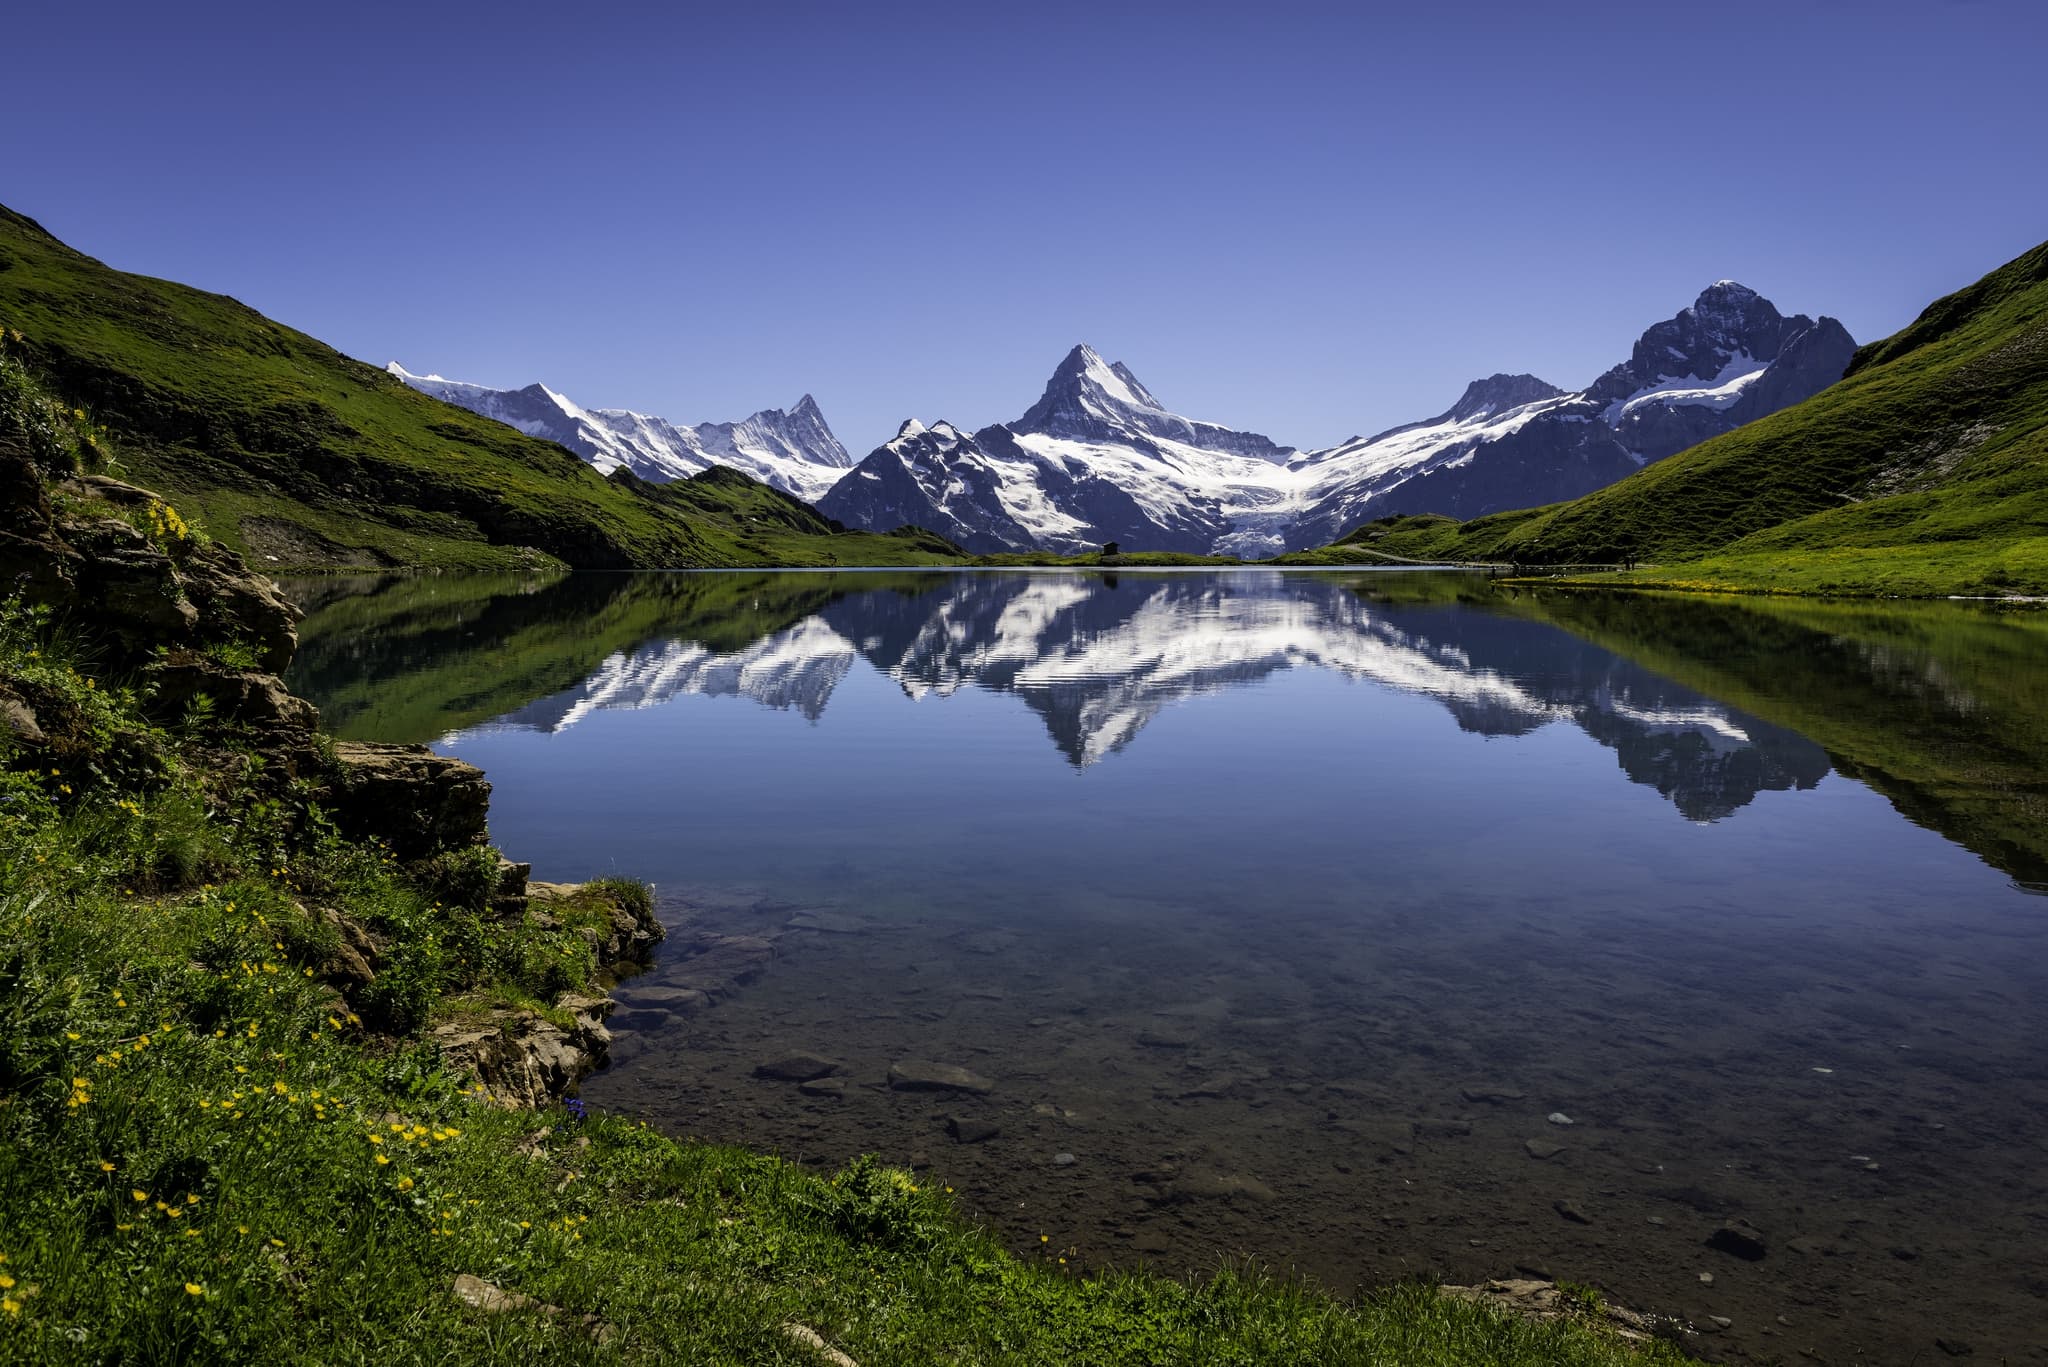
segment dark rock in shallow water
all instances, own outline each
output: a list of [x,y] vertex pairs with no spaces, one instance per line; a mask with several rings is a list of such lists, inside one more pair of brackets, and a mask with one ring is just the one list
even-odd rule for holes
[[1177,1024],[1149,1026],[1139,1031],[1137,1038],[1138,1043],[1147,1047],[1166,1049],[1184,1049],[1190,1047],[1194,1040],[1194,1032],[1186,1026]]
[[992,1090],[993,1082],[968,1070],[952,1065],[912,1060],[903,1060],[891,1065],[888,1075],[889,1087],[903,1091],[955,1091],[984,1094]]
[[1527,1097],[1524,1092],[1516,1090],[1485,1088],[1468,1088],[1461,1091],[1462,1098],[1470,1103],[1500,1105],[1523,1100]]
[[958,1116],[949,1116],[946,1121],[946,1129],[956,1142],[962,1144],[973,1144],[985,1142],[1000,1135],[1000,1126],[987,1121]]
[[665,975],[672,985],[703,992],[713,1002],[729,997],[735,989],[759,978],[776,953],[774,940],[762,936],[701,933],[679,947],[681,953]]
[[629,1002],[635,1008],[659,1009],[674,1013],[688,1014],[702,1009],[709,1004],[709,997],[699,989],[635,983],[620,993],[622,1003]]
[[846,1100],[846,1079],[842,1077],[814,1077],[808,1082],[799,1082],[795,1087],[806,1096],[827,1096],[836,1101]]
[[1524,1147],[1531,1157],[1546,1160],[1563,1152],[1565,1146],[1544,1140],[1531,1139],[1526,1141]]
[[805,1082],[824,1077],[837,1072],[840,1066],[837,1062],[814,1054],[800,1052],[787,1055],[758,1064],[753,1071],[756,1076],[780,1081]]
[[1738,1220],[1719,1226],[1707,1241],[1708,1246],[1748,1261],[1762,1260],[1767,1254],[1767,1243],[1764,1234],[1746,1221]]
[[1594,1221],[1573,1202],[1566,1200],[1559,1200],[1553,1203],[1553,1208],[1561,1217],[1570,1222],[1583,1225],[1590,1225]]
[[1204,1201],[1208,1200],[1270,1202],[1277,1199],[1276,1193],[1266,1184],[1258,1179],[1244,1174],[1204,1170],[1196,1170],[1182,1174],[1172,1183],[1168,1196],[1175,1201]]

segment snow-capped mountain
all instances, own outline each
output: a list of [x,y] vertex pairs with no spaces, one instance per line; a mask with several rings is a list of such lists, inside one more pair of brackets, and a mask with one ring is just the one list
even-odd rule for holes
[[1737,282],[1722,280],[1701,293],[1691,307],[1645,331],[1625,360],[1579,393],[1568,394],[1532,376],[1495,376],[1473,383],[1453,408],[1433,419],[1294,458],[1289,468],[1308,479],[1303,508],[1287,537],[1291,549],[1326,544],[1372,518],[1401,513],[1442,513],[1464,518],[1573,498],[1610,484],[1641,467],[1815,394],[1842,377],[1856,345],[1838,320],[1785,317],[1766,299]]
[[914,420],[854,468],[818,504],[820,511],[853,526],[889,530],[908,522],[928,527],[975,551],[1089,550],[1113,540],[1135,548],[1197,552],[1238,548],[1245,530],[1284,516],[1292,477],[1283,463],[1293,452],[1263,436],[1182,417],[1166,410],[1125,365],[1106,363],[1092,348],[1081,344],[1059,364],[1039,401],[1019,420],[966,434],[943,421],[928,428]]
[[806,501],[815,502],[854,464],[808,393],[791,410],[767,409],[736,423],[674,424],[665,419],[617,409],[587,409],[538,383],[512,391],[430,376],[413,375],[393,361],[386,370],[415,389],[570,449],[605,475],[622,466],[653,483],[689,477],[715,465],[731,467]]
[[1581,391],[1569,392],[1526,373],[1475,380],[1451,408],[1432,418],[1315,451],[1297,452],[1262,436],[1172,414],[1126,367],[1079,345],[1060,363],[1040,400],[1020,419],[967,434],[943,422],[928,429],[915,421],[844,476],[819,503],[821,511],[850,525],[886,531],[909,522],[931,528],[976,551],[1081,551],[1115,540],[1128,549],[1260,555],[1326,544],[1367,520],[1394,513],[1438,512],[1464,517],[1577,497],[1711,436],[1811,396],[1840,378],[1855,348],[1847,331],[1832,318],[1784,317],[1767,299],[1730,280],[1704,290],[1691,307],[1645,331],[1626,360]]

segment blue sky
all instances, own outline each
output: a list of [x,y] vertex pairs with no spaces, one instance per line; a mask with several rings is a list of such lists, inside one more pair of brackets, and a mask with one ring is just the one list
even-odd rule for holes
[[2048,101],[2040,94],[2048,5],[1788,0],[1687,5],[1104,5],[108,6],[77,0],[10,13],[0,199],[109,263],[231,294],[360,358],[506,386],[541,380],[589,405],[634,407],[684,421],[733,418],[813,392],[857,456],[911,415],[971,426],[1018,416],[1074,341],[1126,361],[1168,407],[1312,447],[1443,410],[1470,377],[1507,369],[1582,385],[1716,277],[1740,278],[1791,311],[1834,314],[1865,340],[2048,236]]

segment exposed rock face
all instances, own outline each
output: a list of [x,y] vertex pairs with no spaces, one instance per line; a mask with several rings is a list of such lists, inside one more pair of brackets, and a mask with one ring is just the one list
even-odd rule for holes
[[36,714],[26,701],[9,689],[0,688],[0,731],[16,743],[37,748],[46,743],[47,739],[41,728]]
[[350,837],[382,839],[401,860],[424,858],[440,850],[485,843],[490,786],[479,769],[460,760],[436,755],[428,747],[341,741],[333,747],[338,771],[325,797],[335,824]]
[[602,1063],[612,1038],[604,1023],[613,1006],[610,999],[572,995],[563,996],[555,1005],[572,1016],[569,1027],[560,1026],[531,1011],[496,1011],[479,1022],[450,1023],[436,1028],[431,1037],[441,1050],[445,1064],[457,1072],[472,1072],[491,1098],[506,1106],[538,1108],[559,1099]]
[[[238,729],[241,747],[217,753],[222,771],[271,792],[318,773],[324,761],[315,743],[317,711],[288,692],[275,674],[291,660],[299,614],[266,578],[252,574],[235,554],[192,533],[157,495],[117,480],[83,474],[51,486],[25,449],[0,443],[0,595],[18,590],[28,602],[88,624],[102,659],[118,671],[133,671],[146,686],[144,707],[159,720],[185,721],[203,698],[214,722]],[[56,753],[76,750],[80,738],[53,699],[9,695],[0,717],[13,742]],[[155,747],[138,734],[132,747],[139,757]],[[251,658],[254,669],[222,662]],[[260,768],[248,759],[252,750],[264,758]]]
[[236,669],[192,651],[180,649],[172,651],[147,671],[157,686],[152,708],[161,713],[180,715],[202,698],[209,700],[216,717],[260,730],[288,730],[311,734],[318,727],[318,713],[312,704],[290,693],[275,674]]
[[1282,463],[1294,451],[1262,435],[1186,418],[1168,411],[1122,362],[1106,364],[1089,346],[1077,344],[1057,366],[1040,399],[1009,430],[1086,442],[1119,442],[1135,432],[1198,449]]

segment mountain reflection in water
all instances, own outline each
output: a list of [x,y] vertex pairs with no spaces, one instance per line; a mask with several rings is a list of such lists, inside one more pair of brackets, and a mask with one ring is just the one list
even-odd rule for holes
[[[557,732],[602,709],[653,707],[683,695],[736,696],[818,720],[858,659],[889,678],[911,699],[943,698],[968,687],[1016,696],[1041,717],[1057,750],[1076,768],[1095,764],[1128,746],[1163,708],[1190,697],[1255,682],[1286,669],[1320,669],[1441,701],[1467,732],[1520,736],[1551,723],[1570,722],[1616,751],[1627,777],[1663,793],[1690,820],[1728,816],[1762,791],[1812,787],[1830,768],[1820,748],[1543,624],[1429,604],[1385,603],[1360,594],[1357,579],[1250,572],[1207,575],[931,575],[866,593],[834,576],[831,601],[735,649],[660,634],[609,654],[573,687],[515,706],[490,719],[497,724]],[[660,580],[613,579],[623,595]]]
[[819,721],[858,662],[888,678],[911,700],[942,699],[966,689],[1015,696],[1041,718],[1058,754],[1082,770],[1124,751],[1168,705],[1297,670],[1317,670],[1438,701],[1465,731],[1496,738],[1568,722],[1613,751],[1627,780],[1654,788],[1690,821],[1724,819],[1765,791],[1807,790],[1840,765],[1888,795],[1910,817],[1964,843],[2025,882],[2048,880],[2048,837],[2027,836],[2048,759],[2048,690],[2031,680],[2048,653],[2042,614],[1995,614],[1956,604],[1855,606],[1503,591],[1468,575],[1276,572],[1197,573],[889,572],[404,578],[293,581],[286,586],[311,610],[291,678],[343,737],[420,741],[483,724],[560,731],[603,709],[655,707],[682,696],[739,697]]

